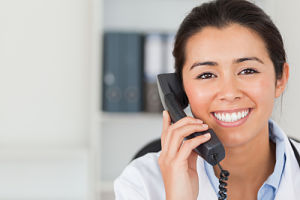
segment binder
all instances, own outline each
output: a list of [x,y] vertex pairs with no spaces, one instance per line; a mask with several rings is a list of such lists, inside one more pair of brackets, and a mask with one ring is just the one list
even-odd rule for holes
[[143,105],[143,83],[142,79],[143,75],[143,36],[138,33],[105,32],[104,36],[103,65],[103,85],[102,92],[103,90],[102,110],[109,112],[137,112],[142,111]]
[[144,111],[149,112],[162,112],[163,108],[160,100],[157,86],[156,79],[157,74],[162,73],[164,68],[164,60],[165,56],[164,45],[164,39],[162,35],[158,33],[150,33],[145,35],[144,52],[144,79]]

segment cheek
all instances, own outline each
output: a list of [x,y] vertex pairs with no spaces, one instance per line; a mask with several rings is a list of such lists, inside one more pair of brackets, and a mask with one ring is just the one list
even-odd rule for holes
[[251,84],[250,83],[247,87],[245,84],[244,89],[245,93],[255,105],[256,110],[261,118],[259,117],[262,120],[268,120],[270,116],[272,113],[274,103],[275,95],[275,84],[273,80],[265,78],[265,79],[256,80],[256,81]]
[[[199,118],[200,117],[199,115],[207,110],[211,104],[215,95],[215,91],[217,90],[210,88],[212,87],[208,86],[205,87],[194,82],[186,82],[185,84],[185,88],[186,94],[188,98],[190,105],[194,115]],[[199,113],[197,112],[202,111]]]

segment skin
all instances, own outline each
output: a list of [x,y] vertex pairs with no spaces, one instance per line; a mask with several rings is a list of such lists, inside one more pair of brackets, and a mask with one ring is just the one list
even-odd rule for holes
[[[159,158],[159,163],[165,185],[166,199],[197,199],[198,193],[198,179],[196,167],[197,154],[192,149],[207,141],[210,137],[200,136],[182,143],[183,138],[194,132],[206,130],[205,124],[214,130],[224,146],[226,154],[225,158],[221,163],[224,169],[229,170],[231,174],[228,183],[228,199],[257,199],[257,193],[259,189],[274,169],[275,161],[275,144],[269,141],[268,122],[272,112],[275,98],[281,96],[287,83],[289,75],[289,66],[285,62],[282,78],[276,81],[274,67],[262,38],[252,30],[237,24],[232,24],[220,29],[215,27],[206,27],[188,39],[185,50],[186,58],[182,72],[183,83],[191,108],[194,117],[186,117],[172,125],[167,111],[163,112],[162,151]],[[251,109],[248,117],[243,123],[233,127],[225,127],[218,123],[213,114],[215,112],[230,112]],[[218,178],[219,172],[215,165],[214,170]]]

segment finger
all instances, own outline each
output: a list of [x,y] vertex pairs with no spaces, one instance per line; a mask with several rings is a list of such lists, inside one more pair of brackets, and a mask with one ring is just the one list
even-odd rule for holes
[[[170,143],[170,139],[173,134],[171,133],[175,132],[173,131],[183,126],[190,124],[196,124],[198,125],[203,124],[203,121],[192,117],[185,117],[174,123],[176,124],[169,125],[168,130],[168,132],[165,132],[164,139],[164,143],[161,144],[165,146]],[[188,135],[192,133],[191,131]],[[182,139],[180,142],[182,142],[183,138]]]
[[170,139],[167,141],[168,145],[168,147],[167,152],[170,157],[175,157],[182,145],[184,138],[196,132],[200,132],[204,131],[208,129],[208,126],[205,124],[190,124],[183,126],[176,129],[171,133],[168,135]]
[[172,128],[176,129],[177,128],[182,126],[186,124],[202,124],[203,122],[202,120],[192,117],[188,116],[186,117],[185,117],[177,121],[176,123],[172,124]]
[[162,149],[165,145],[165,141],[168,129],[171,124],[171,119],[169,115],[168,111],[164,110],[163,113],[163,126],[161,136],[161,143]]
[[179,162],[186,162],[186,159],[187,161],[189,157],[194,148],[195,148],[200,145],[208,141],[210,138],[211,137],[209,133],[206,133],[206,134],[198,136],[192,139],[184,141],[184,142],[178,154],[178,156],[177,158]]

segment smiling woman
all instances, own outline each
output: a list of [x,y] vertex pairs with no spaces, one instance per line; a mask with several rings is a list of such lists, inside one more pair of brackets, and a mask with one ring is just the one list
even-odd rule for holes
[[[162,151],[144,156],[132,162],[115,182],[115,190],[117,199],[164,199],[172,200],[179,199],[225,199],[226,195],[218,194],[218,180],[221,169],[210,165],[192,150],[210,139],[209,134],[198,136],[184,142],[184,138],[196,132],[205,131],[209,128],[213,129],[224,146],[226,155],[220,164],[231,173],[228,181],[227,192],[229,199],[262,199],[266,200],[277,199],[297,199],[300,194],[299,188],[300,182],[300,170],[291,145],[286,135],[270,117],[273,109],[275,99],[281,96],[285,89],[289,76],[289,66],[287,62],[281,36],[278,30],[269,17],[258,7],[248,1],[238,0],[216,0],[194,8],[183,21],[176,35],[175,44],[173,52],[175,59],[175,71],[188,99],[193,117],[186,117],[172,124],[168,111],[163,112],[163,127],[161,139]],[[295,143],[299,151],[300,145]]]

